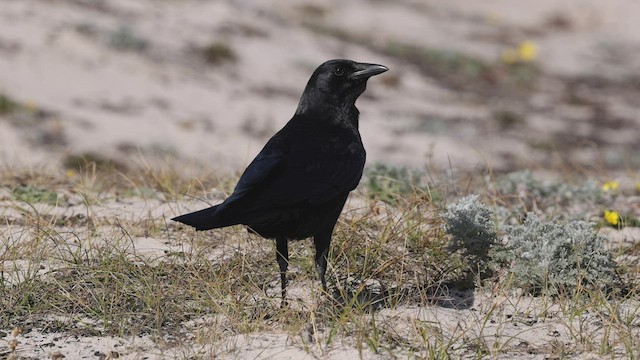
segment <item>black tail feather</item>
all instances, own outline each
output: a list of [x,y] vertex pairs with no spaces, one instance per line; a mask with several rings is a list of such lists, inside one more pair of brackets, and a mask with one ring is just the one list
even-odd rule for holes
[[200,231],[213,229],[233,225],[234,224],[223,221],[218,214],[219,205],[172,218],[171,220],[179,222],[191,226]]

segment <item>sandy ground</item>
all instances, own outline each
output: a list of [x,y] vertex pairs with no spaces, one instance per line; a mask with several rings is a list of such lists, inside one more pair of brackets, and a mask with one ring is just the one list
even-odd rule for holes
[[[602,358],[591,344],[603,341],[617,342],[616,335],[608,331],[605,312],[581,311],[571,315],[556,302],[515,293],[489,292],[485,289],[465,292],[453,291],[435,303],[418,306],[405,305],[382,309],[371,314],[380,325],[379,331],[391,331],[400,339],[411,342],[420,328],[428,338],[449,340],[449,355],[461,359],[479,358],[474,349],[487,346],[489,352],[483,358],[547,360],[563,346],[574,347],[581,334],[590,340],[569,353],[571,359],[589,360]],[[369,348],[356,347],[356,340],[346,337],[333,340],[329,346],[324,340],[331,335],[321,332],[311,335],[305,330],[297,334],[275,331],[250,332],[245,334],[214,335],[220,340],[212,342],[206,340],[214,332],[224,331],[226,319],[222,314],[189,320],[177,326],[181,329],[181,340],[177,342],[168,337],[148,335],[128,336],[96,336],[78,335],[84,329],[100,332],[100,322],[86,317],[60,318],[60,322],[72,325],[74,331],[59,332],[30,327],[22,334],[13,337],[10,329],[1,329],[0,358],[11,353],[6,345],[16,338],[19,342],[14,354],[24,359],[52,357],[60,353],[67,359],[115,359],[227,358],[240,359],[311,359],[319,358],[344,359],[430,358],[429,349],[401,346],[393,353],[375,353]],[[82,247],[99,249],[101,242],[110,242],[122,237],[122,229],[114,224],[114,218],[119,223],[163,222],[181,210],[172,202],[134,198],[123,200],[110,200],[88,207],[76,196],[69,197],[70,205],[64,208],[37,203],[34,210],[43,218],[58,219],[71,219],[91,213],[93,223],[102,224],[93,228],[53,226],[53,230],[66,246],[56,243],[51,252]],[[190,252],[188,244],[132,232],[126,252],[138,259],[159,261],[169,253]],[[0,225],[0,233],[3,237],[27,242],[38,236],[32,228],[19,225],[24,216],[12,206],[19,203],[10,198],[0,198],[0,211],[9,224]],[[218,243],[210,254],[212,261],[218,261],[239,249],[254,251],[256,246],[272,250],[267,241],[256,239],[246,242],[247,235],[242,231],[237,244]],[[620,230],[607,229],[603,232],[612,240],[613,247],[640,242],[640,233],[636,227]],[[637,317],[640,300],[631,298],[622,300],[618,309],[620,318],[636,317],[628,324],[640,337],[640,324]],[[315,284],[294,282],[289,289],[289,298],[303,298],[309,307],[319,298],[308,291]],[[347,207],[347,219],[357,214],[358,202],[355,198]],[[38,270],[42,274],[65,265],[52,261]],[[5,267],[30,269],[29,260],[8,263]],[[619,344],[610,351],[613,357],[628,355],[628,351]],[[7,283],[17,284],[21,282],[20,270],[6,278]],[[198,207],[199,202],[179,204],[186,207]],[[271,295],[277,298],[279,292],[274,288]]]
[[[637,113],[638,78],[640,38],[637,22],[640,5],[632,1],[539,1],[534,4],[508,1],[422,2],[371,2],[363,1],[311,3],[224,1],[27,1],[4,1],[0,10],[0,92],[39,113],[33,120],[0,115],[0,155],[6,163],[25,165],[53,163],[71,154],[95,152],[124,160],[155,155],[192,159],[217,170],[238,170],[248,163],[268,138],[291,117],[300,94],[312,70],[326,59],[342,57],[388,65],[392,71],[371,81],[365,96],[359,102],[362,132],[370,161],[421,167],[427,164],[466,169],[489,166],[500,172],[537,164],[554,165],[571,163],[617,170],[637,161],[639,128]],[[535,88],[522,92],[470,78],[456,81],[434,75],[412,61],[389,51],[396,43],[469,56],[488,63],[500,63],[502,52],[526,40],[537,45]],[[197,49],[215,42],[227,44],[235,54],[235,60],[219,64],[208,64]],[[501,123],[503,112],[517,114]]]
[[[311,1],[294,5],[287,1],[113,0],[3,0],[0,5],[0,93],[20,103],[20,111],[0,114],[0,164],[16,167],[59,166],[71,155],[93,152],[124,162],[174,157],[224,173],[242,169],[275,131],[290,119],[305,83],[315,67],[329,58],[346,58],[388,65],[391,71],[370,81],[366,94],[357,102],[361,113],[361,130],[370,162],[458,169],[492,168],[500,172],[530,167],[548,169],[597,169],[605,178],[624,173],[637,180],[640,163],[640,56],[640,3],[633,1],[544,0],[535,2],[509,1]],[[361,353],[352,346],[303,350],[290,335],[269,333],[230,337],[222,348],[166,347],[151,338],[70,337],[64,334],[32,332],[21,336],[20,355],[39,359],[59,351],[68,358],[163,358],[225,355],[237,358],[387,358],[380,354]],[[472,306],[462,310],[439,307],[388,309],[377,315],[405,325],[438,319],[452,328],[440,329],[444,333],[467,332],[505,339],[506,346],[521,347],[523,351],[511,358],[544,359],[546,355],[526,352],[530,346],[566,338],[567,320],[554,317],[519,318],[503,329],[504,321],[489,322],[485,328],[466,327],[481,314],[502,318],[526,313],[535,306],[523,300],[521,313],[502,299],[475,293]],[[424,67],[411,56],[402,56],[390,50],[395,44],[462,55],[501,67],[503,52],[527,40],[537,44],[534,85],[523,90],[475,77],[450,78]],[[178,212],[171,204],[142,202],[104,204],[94,210],[101,216],[165,218]],[[212,43],[226,43],[235,54],[234,60],[211,64],[204,60],[200,49]],[[138,251],[154,255],[178,245],[136,236]],[[599,331],[597,318],[575,318],[579,322]],[[615,235],[628,241],[638,241],[638,233]],[[597,359],[587,350],[574,358]],[[71,206],[65,216],[84,211]],[[3,218],[19,216],[4,208]],[[199,202],[180,206],[199,208]]]

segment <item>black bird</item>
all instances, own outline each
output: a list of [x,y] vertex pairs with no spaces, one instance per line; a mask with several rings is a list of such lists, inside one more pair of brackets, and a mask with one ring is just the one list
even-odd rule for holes
[[306,85],[293,118],[278,132],[272,137],[243,173],[231,195],[221,204],[198,211],[176,217],[172,219],[200,230],[206,230],[240,224],[246,225],[251,231],[265,238],[276,239],[277,257],[281,275],[282,299],[286,297],[286,273],[288,265],[288,241],[304,239],[313,236],[316,250],[315,263],[324,290],[327,291],[325,276],[328,252],[333,230],[350,191],[356,188],[362,176],[366,155],[358,128],[359,111],[355,106],[355,101],[365,90],[367,81],[370,77],[387,71],[385,66],[338,59],[325,62],[317,68]]

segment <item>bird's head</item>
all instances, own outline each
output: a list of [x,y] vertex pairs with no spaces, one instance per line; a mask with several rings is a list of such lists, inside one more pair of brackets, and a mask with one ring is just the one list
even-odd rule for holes
[[387,71],[387,67],[382,65],[367,63],[361,63],[343,59],[328,60],[315,70],[308,83],[299,104],[297,112],[302,112],[316,105],[341,107],[348,106],[353,106],[356,100],[366,90],[366,83],[369,78]]

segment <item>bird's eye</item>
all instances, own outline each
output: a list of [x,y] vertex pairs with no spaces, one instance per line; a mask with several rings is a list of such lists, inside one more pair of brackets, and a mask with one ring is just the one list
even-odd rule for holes
[[341,76],[345,73],[344,72],[343,68],[339,67],[337,67],[336,69],[335,67],[334,74],[337,76]]

